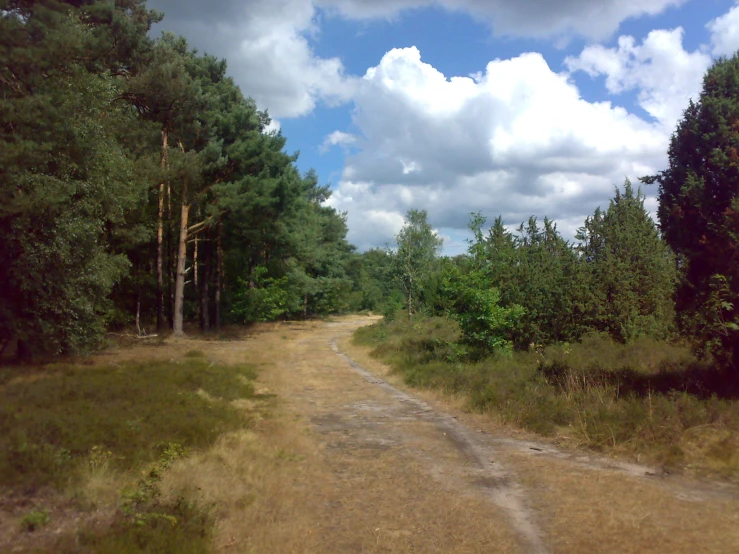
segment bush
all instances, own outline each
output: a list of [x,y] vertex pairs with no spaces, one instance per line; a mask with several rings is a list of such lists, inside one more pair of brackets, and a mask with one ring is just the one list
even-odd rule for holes
[[515,305],[505,308],[499,305],[500,295],[497,289],[491,288],[485,275],[480,272],[462,273],[454,266],[448,266],[443,281],[442,289],[452,302],[451,316],[460,324],[463,343],[471,348],[480,357],[490,356],[495,353],[508,355],[512,353],[513,343],[508,337],[510,331],[524,314],[524,310],[521,306]]
[[290,295],[288,291],[288,277],[274,278],[265,277],[268,271],[266,267],[260,266],[255,269],[255,287],[251,289],[248,282],[243,279],[239,279],[234,295],[231,313],[235,320],[240,322],[271,321],[277,319],[290,311]]
[[43,509],[34,509],[23,517],[20,523],[22,530],[28,532],[32,532],[50,523],[50,518],[47,510]]
[[554,345],[525,352],[516,352],[510,357],[496,355],[470,362],[456,343],[463,334],[455,322],[444,318],[430,318],[410,323],[404,319],[378,323],[355,332],[354,342],[374,347],[373,354],[402,374],[409,385],[465,395],[469,409],[493,414],[502,421],[544,435],[563,435],[593,448],[645,454],[656,462],[676,467],[689,465],[728,476],[739,476],[739,386],[709,364],[692,359],[688,347],[642,338],[625,345],[614,342],[607,334],[589,334],[579,343]]

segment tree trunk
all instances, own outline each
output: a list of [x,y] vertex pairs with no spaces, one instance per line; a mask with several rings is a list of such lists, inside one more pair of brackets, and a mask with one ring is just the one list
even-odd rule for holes
[[215,304],[215,326],[217,331],[221,331],[221,293],[223,282],[223,259],[222,236],[223,224],[219,221],[217,228],[216,262]]
[[206,238],[203,242],[203,273],[200,280],[200,322],[201,330],[204,334],[210,330],[209,299],[209,292],[210,270],[211,260],[210,249]]
[[139,336],[143,335],[140,324],[140,320],[141,298],[141,289],[140,286],[137,292],[136,309],[135,320],[137,332]]
[[248,266],[248,286],[249,290],[253,290],[255,287],[255,261],[253,256],[250,256]]
[[184,290],[186,270],[187,236],[188,238],[188,221],[190,206],[186,201],[187,187],[183,184],[182,202],[181,209],[181,221],[178,246],[174,302],[173,330],[175,336],[184,336],[183,326],[184,306]]
[[[173,234],[174,230],[172,224],[167,226],[166,240],[167,252],[167,273],[168,277],[167,290],[167,295],[169,300],[168,305],[168,311],[167,315],[169,320],[169,327],[174,330],[175,298],[175,294],[174,289],[176,268],[173,266],[173,262],[176,258],[175,248]],[[166,189],[167,213],[167,221],[172,222],[172,196],[170,183],[168,181]]]
[[[163,267],[163,234],[164,202],[165,184],[163,180],[159,185],[158,196],[158,215],[157,238],[157,331],[160,332],[164,329],[164,290]],[[162,148],[161,167],[165,170],[167,163],[168,135],[168,131],[165,126],[162,130]]]
[[307,319],[308,296],[308,294],[307,293],[304,294],[303,305],[303,313],[304,319]]
[[198,241],[197,235],[194,240],[194,244],[193,267],[193,274],[194,284],[197,290],[198,282]]
[[7,346],[10,342],[10,338],[6,338],[3,342],[2,347],[0,347],[0,357],[2,357],[2,355],[4,352]]
[[[167,316],[170,329],[174,329],[174,317],[175,309],[174,305],[175,299],[175,286],[176,264],[177,254],[175,248],[173,236],[173,225],[169,224],[166,230],[166,250],[167,254],[166,259],[167,286],[166,287],[168,303],[167,304]],[[169,197],[170,190],[168,186],[167,196]],[[167,218],[171,223],[171,215]]]
[[412,295],[413,285],[412,280],[413,279],[409,280],[408,299],[408,311],[409,321],[412,321],[413,317],[412,304]]

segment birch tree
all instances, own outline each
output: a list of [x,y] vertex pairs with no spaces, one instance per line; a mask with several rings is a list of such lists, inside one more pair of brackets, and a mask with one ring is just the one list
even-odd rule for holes
[[404,225],[396,237],[397,249],[394,256],[394,266],[395,274],[399,284],[406,296],[407,311],[409,320],[413,319],[416,304],[419,299],[419,292],[424,282],[430,275],[443,244],[443,239],[439,237],[427,221],[428,215],[425,210],[409,210],[406,215]]

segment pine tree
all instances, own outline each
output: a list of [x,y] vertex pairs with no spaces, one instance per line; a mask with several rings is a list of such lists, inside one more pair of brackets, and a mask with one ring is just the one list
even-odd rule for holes
[[672,137],[668,153],[670,167],[656,175],[643,178],[644,183],[659,183],[659,222],[664,238],[677,255],[681,271],[681,279],[676,295],[676,306],[682,331],[697,340],[702,349],[713,353],[721,360],[739,370],[739,53],[728,59],[720,59],[708,71],[704,78],[702,92],[697,102],[690,102]]
[[103,333],[110,289],[126,270],[127,260],[110,252],[107,229],[123,219],[128,208],[138,195],[131,161],[116,137],[121,126],[137,124],[135,115],[120,101],[122,78],[135,64],[137,53],[148,48],[147,30],[158,15],[147,11],[142,0],[112,3],[103,1],[67,2],[49,0],[37,2],[5,1],[0,17],[0,181],[0,297],[0,346],[17,337],[20,352],[27,350],[58,352],[84,350],[94,345]]
[[618,188],[605,213],[598,208],[579,231],[577,237],[581,242],[579,249],[588,270],[589,287],[593,301],[593,324],[596,329],[609,333],[614,339],[625,342],[644,335],[664,340],[670,333],[674,318],[673,296],[676,279],[674,256],[660,235],[644,206],[644,196],[640,190],[635,193],[631,184],[627,179],[623,192]]
[[138,109],[143,118],[156,124],[160,130],[160,173],[154,185],[157,191],[156,264],[157,288],[157,331],[163,331],[165,322],[165,234],[166,220],[172,220],[172,187],[166,183],[171,177],[169,163],[170,157],[180,154],[177,146],[194,122],[198,110],[202,108],[202,98],[196,82],[188,71],[188,63],[195,55],[188,51],[187,41],[170,33],[164,33],[147,53],[143,69],[127,80],[124,98]]

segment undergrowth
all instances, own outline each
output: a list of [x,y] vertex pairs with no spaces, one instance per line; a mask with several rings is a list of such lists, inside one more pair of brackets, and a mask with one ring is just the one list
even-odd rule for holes
[[43,486],[63,487],[78,478],[80,467],[85,465],[97,446],[112,451],[111,466],[117,470],[130,470],[156,459],[159,444],[176,441],[187,448],[207,446],[220,434],[244,424],[244,415],[232,407],[228,401],[253,396],[253,370],[248,367],[231,367],[213,364],[197,357],[180,362],[133,363],[100,367],[50,366],[42,372],[37,369],[27,377],[20,375],[0,388],[0,485],[36,490]]
[[[60,538],[53,552],[164,552],[195,553],[208,552],[213,523],[206,506],[202,506],[191,495],[163,494],[159,486],[163,474],[175,460],[189,452],[208,447],[222,434],[249,426],[249,415],[231,402],[243,398],[255,398],[253,383],[256,373],[249,366],[226,366],[207,361],[199,354],[187,353],[183,360],[102,365],[57,365],[4,368],[5,377],[0,387],[0,490],[17,498],[43,497],[51,493],[68,497],[83,512],[96,509],[83,494],[92,478],[112,483],[129,482],[129,486],[113,495],[118,497],[116,515],[111,524],[83,528]],[[31,514],[21,523],[28,531],[42,525],[40,515]]]
[[650,461],[673,467],[686,467],[739,479],[739,389],[736,383],[704,362],[694,359],[686,347],[642,338],[626,345],[615,343],[606,336],[594,334],[584,337],[581,342],[543,348],[533,345],[530,351],[475,361],[459,343],[459,327],[447,318],[434,317],[409,322],[402,317],[358,329],[354,337],[355,343],[373,347],[372,354],[402,374],[407,384],[465,396],[469,409],[491,413],[502,421],[543,435],[556,436],[598,450],[607,449],[646,457]]
[[213,528],[213,519],[206,506],[202,506],[192,499],[180,493],[166,498],[160,486],[164,473],[175,461],[183,456],[184,450],[179,443],[169,443],[161,446],[160,458],[148,468],[135,486],[123,490],[120,510],[112,524],[102,529],[88,527],[62,537],[55,546],[55,551],[76,552],[93,552],[101,554],[115,554],[136,553],[140,554],[172,552],[191,554],[203,554],[209,552]]

